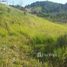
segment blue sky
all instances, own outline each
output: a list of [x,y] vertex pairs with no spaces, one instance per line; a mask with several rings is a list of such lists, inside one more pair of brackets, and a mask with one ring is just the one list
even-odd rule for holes
[[[42,1],[48,1],[46,0],[25,0],[23,1],[25,5],[28,4],[33,3],[31,2]],[[67,0],[47,0],[49,1],[61,3],[63,3],[63,4],[67,2]]]
[[[24,6],[32,3],[38,1],[47,1],[45,0],[7,0],[8,2],[12,4],[12,3],[17,4],[22,4]],[[67,2],[67,0],[47,0],[49,1],[61,3],[63,3],[63,4]]]

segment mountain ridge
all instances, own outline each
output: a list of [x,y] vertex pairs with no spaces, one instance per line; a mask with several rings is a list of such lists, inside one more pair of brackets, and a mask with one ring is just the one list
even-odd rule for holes
[[66,23],[67,22],[66,17],[67,19],[67,9],[66,5],[67,7],[67,3],[65,4],[56,3],[49,1],[39,1],[35,2],[31,4],[26,6],[26,8],[32,10],[30,12],[39,16],[42,17],[46,18],[53,21],[61,22],[65,22]]

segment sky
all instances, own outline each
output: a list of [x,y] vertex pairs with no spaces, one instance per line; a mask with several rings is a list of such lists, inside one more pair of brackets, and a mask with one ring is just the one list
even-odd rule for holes
[[[23,6],[30,4],[37,1],[48,1],[46,0],[6,0],[11,4],[19,4]],[[62,4],[67,3],[67,0],[47,0],[50,1],[60,3],[64,3]]]
[[[46,0],[25,0],[23,1],[24,5],[32,3],[38,1],[48,1]],[[50,1],[59,3],[63,3],[63,4],[67,2],[67,0],[47,0]]]

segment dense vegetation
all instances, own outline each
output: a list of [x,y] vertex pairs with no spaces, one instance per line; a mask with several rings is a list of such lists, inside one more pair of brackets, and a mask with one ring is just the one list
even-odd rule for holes
[[58,21],[56,22],[62,22],[66,23],[67,21],[67,4],[53,3],[55,2],[45,1],[40,1],[42,2],[37,2],[33,3],[30,5],[26,6],[26,8],[30,10],[30,12],[39,16],[44,17],[52,21],[56,21],[54,22]]
[[15,8],[1,4],[0,5],[0,67],[61,67],[59,66],[63,67],[67,67],[67,27],[65,25],[61,25],[59,24],[53,23],[45,19],[32,15],[28,13],[26,13],[23,11],[21,11]]

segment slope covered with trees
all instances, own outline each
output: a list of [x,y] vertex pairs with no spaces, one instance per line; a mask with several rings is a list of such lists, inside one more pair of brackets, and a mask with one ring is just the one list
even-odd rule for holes
[[38,1],[36,2],[35,2],[31,4],[26,6],[26,8],[32,10],[30,12],[39,16],[44,17],[52,21],[53,21],[57,22],[55,21],[60,22],[66,23],[67,21],[67,4],[53,3],[55,2],[45,1]]

